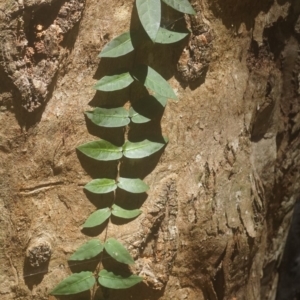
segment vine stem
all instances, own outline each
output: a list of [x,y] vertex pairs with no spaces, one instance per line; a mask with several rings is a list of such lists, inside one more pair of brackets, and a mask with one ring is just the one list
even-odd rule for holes
[[[99,277],[96,275],[98,275],[101,269],[102,265],[103,255],[103,251],[102,251],[99,259],[99,263],[97,265],[95,272],[96,277]],[[117,168],[116,180],[117,182],[120,176],[120,171],[122,162],[122,158],[118,161]],[[96,300],[96,295],[98,284],[94,284],[92,291],[91,300]],[[130,127],[127,125],[124,130],[124,141],[128,140],[128,135]],[[136,63],[137,51],[134,51],[134,55],[131,67],[132,69],[135,67]],[[109,220],[105,230],[105,235],[103,244],[104,242],[105,244],[108,234],[108,230],[110,221],[110,217]],[[116,196],[117,190],[116,188],[113,192],[114,196],[113,197],[113,201],[112,205],[115,203],[117,195]],[[130,87],[129,94],[129,98],[130,100],[133,94],[132,87]],[[131,107],[131,103],[130,101],[130,105]]]
[[[102,251],[100,255],[99,261],[95,270],[95,274],[97,278],[102,266],[103,256],[103,252],[105,251]],[[91,300],[96,300],[96,295],[98,284],[95,284],[93,287],[92,291]],[[109,220],[105,230],[104,243],[106,242],[107,236],[108,234]]]
[[[96,268],[95,273],[96,277],[99,277],[96,275],[98,275],[102,267],[103,255],[104,251],[102,251],[100,255],[99,261]],[[93,287],[92,291],[91,300],[96,300],[96,295],[98,284],[95,284]],[[106,240],[107,240],[109,224],[110,224],[110,217],[108,220],[108,223],[105,229],[105,234],[103,244],[105,244]],[[118,180],[120,176],[120,172],[121,160],[119,160],[117,166],[116,182]],[[116,202],[116,195],[117,191],[116,188],[113,192],[114,195],[112,205]],[[111,207],[112,209],[112,206]]]
[[[91,289],[91,293],[90,298],[92,300],[96,300],[97,294],[102,299],[107,298],[106,296],[105,289],[104,292],[101,288],[101,284],[99,283],[99,278],[98,275],[101,270],[106,271],[107,270],[103,270],[106,264],[102,262],[108,258],[112,258],[108,255],[104,254],[105,249],[104,245],[105,245],[108,239],[108,234],[110,223],[112,223],[111,218],[113,211],[113,205],[116,203],[117,199],[117,187],[116,187],[113,192],[113,198],[111,206],[109,207],[110,211],[110,216],[104,221],[108,223],[107,224],[103,232],[101,232],[101,235],[104,234],[103,248],[99,256],[97,255],[95,260],[91,260],[97,262],[97,265],[93,274],[95,278],[97,278],[98,279],[95,283]],[[127,65],[130,73],[132,70],[133,72],[136,67],[137,63],[142,63],[145,59],[143,53],[145,47],[148,52],[152,53],[155,46],[155,42],[150,43],[150,41],[147,42],[147,44],[143,44],[139,43],[140,41],[136,44],[132,39],[132,44],[134,44],[134,49],[132,57],[131,55],[132,61],[131,60]],[[135,102],[140,101],[140,96],[146,94],[140,90],[138,90],[138,93],[135,93],[133,89],[134,84],[132,85],[131,85],[128,91],[128,98],[125,104],[123,105],[125,109],[127,109],[131,107]],[[114,165],[116,171],[115,176],[115,180],[117,184],[119,180],[121,173],[121,168],[122,164],[127,159],[121,157],[118,161],[116,165]],[[122,131],[125,142],[129,141],[129,134],[134,127],[135,125],[130,126],[130,124],[123,127]],[[146,88],[146,92],[148,92],[148,95],[152,95],[149,93],[157,93],[157,89],[159,91],[164,89],[164,85],[156,87],[154,85],[153,89],[149,87],[149,85],[144,83],[144,89]],[[55,291],[54,295],[61,295],[57,292],[63,292],[65,288],[64,284],[63,284]],[[77,276],[79,276],[80,280],[83,280],[91,278],[90,277],[91,272],[89,272],[89,278],[80,278],[80,275],[77,275],[70,280],[68,280],[68,284],[72,284],[72,281],[75,277],[77,281]],[[144,279],[140,276],[136,276],[138,277],[132,277],[134,281],[133,285],[143,280]],[[151,76],[150,71],[149,73],[149,80],[154,80],[156,71],[155,73],[149,66],[145,66],[151,71],[154,72]],[[122,283],[122,276],[121,278],[121,282],[116,284],[115,288],[119,288],[123,286]],[[171,23],[168,27],[173,27],[173,24],[185,17],[184,16],[180,18]],[[69,287],[69,292],[73,292],[74,293],[78,292],[76,289],[76,288]],[[112,283],[114,279],[118,280],[118,279],[117,275],[112,277],[108,276],[108,279],[111,279]],[[116,51],[115,55],[111,55],[111,57],[117,56],[121,56],[120,52]],[[137,29],[144,32],[140,32],[143,36],[145,33],[141,26]],[[190,11],[190,13],[195,13],[192,7],[187,7]],[[135,82],[138,81],[143,81],[138,78],[133,78]],[[157,151],[158,150],[153,151],[149,149],[149,155],[153,153]],[[163,41],[167,43],[170,42],[167,37],[165,37],[165,41]],[[125,261],[125,265],[127,260],[116,260],[119,262],[123,262]],[[126,214],[122,215],[120,214],[121,218],[122,217],[126,219]],[[110,256],[118,255],[118,252],[114,253]],[[138,12],[139,18],[142,20],[139,11]],[[149,13],[152,11],[151,6],[149,9]],[[105,284],[102,286],[106,289],[107,284],[105,285]],[[138,10],[139,10],[138,5],[138,1],[136,4]],[[101,225],[105,226],[105,223],[102,222]],[[112,90],[117,90],[113,86]],[[106,91],[106,89],[101,89],[99,90]],[[127,45],[122,51],[126,48],[128,51]],[[136,77],[134,76],[133,76],[134,72],[130,74],[134,77]],[[104,55],[102,56],[100,54],[100,57],[105,57]],[[165,95],[168,95],[167,91],[166,91]],[[175,98],[173,99],[176,99],[175,94],[173,93]],[[131,178],[127,178],[128,180],[133,179]],[[129,256],[131,257],[132,262],[132,258],[129,252]],[[128,277],[123,277],[124,280]],[[108,127],[115,127],[112,125]],[[151,37],[153,31],[151,31]],[[160,39],[164,39],[161,36]],[[148,87],[150,90],[151,92],[147,89]],[[138,95],[139,92],[142,95]],[[106,251],[110,253],[110,250]],[[145,58],[147,59],[145,60],[151,60],[149,59]],[[126,144],[123,144],[123,148],[124,146]],[[89,260],[90,263],[92,261],[90,260]],[[98,292],[98,288],[99,290],[99,295]],[[155,14],[155,10],[153,10],[154,12]],[[156,35],[158,32],[157,30]],[[110,90],[109,88],[107,91]],[[123,247],[125,246],[120,245]],[[161,43],[163,43],[162,40]],[[170,88],[169,85],[168,88]],[[134,155],[133,158],[135,158]],[[139,188],[136,189],[139,190]],[[131,192],[134,193],[134,191]],[[109,247],[106,248],[109,249]],[[138,71],[140,70],[135,70]],[[117,186],[119,185],[118,183]],[[109,292],[109,287],[108,290]]]

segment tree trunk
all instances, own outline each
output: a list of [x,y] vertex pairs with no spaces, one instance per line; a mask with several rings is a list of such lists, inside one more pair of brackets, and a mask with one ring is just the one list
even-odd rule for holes
[[[291,220],[294,204],[299,196],[300,64],[299,50],[300,36],[300,2],[296,0],[192,0],[200,24],[164,6],[164,25],[170,28],[187,25],[192,30],[189,40],[166,46],[152,45],[151,50],[119,59],[98,59],[98,54],[111,39],[138,25],[138,19],[133,0],[94,1],[26,0],[14,1],[0,0],[0,158],[1,252],[0,291],[1,299],[56,299],[48,293],[60,281],[73,272],[93,269],[93,263],[68,265],[67,258],[90,236],[99,235],[102,240],[106,232],[82,232],[81,227],[89,215],[106,200],[84,193],[83,186],[94,177],[114,178],[117,164],[96,163],[81,156],[75,149],[79,145],[99,137],[121,143],[124,133],[117,130],[94,128],[82,114],[92,106],[108,106],[112,98],[110,93],[95,92],[91,87],[97,80],[119,68],[132,66],[132,61],[146,62],[166,78],[178,95],[179,102],[170,100],[161,116],[144,125],[130,127],[128,139],[139,140],[161,135],[169,137],[169,143],[163,151],[144,161],[128,162],[124,172],[144,178],[150,188],[147,196],[136,196],[122,201],[132,201],[144,212],[132,222],[125,224],[109,224],[108,237],[116,237],[124,243],[137,261],[132,270],[144,277],[143,283],[124,291],[107,291],[106,299],[193,299],[197,300],[244,299],[275,299],[278,280],[278,270]],[[114,101],[123,104],[130,99],[128,90],[116,93]],[[205,39],[204,46],[197,51],[192,49],[199,38]],[[89,292],[84,294],[62,299],[89,299]],[[198,25],[205,29],[205,33],[196,31]]]

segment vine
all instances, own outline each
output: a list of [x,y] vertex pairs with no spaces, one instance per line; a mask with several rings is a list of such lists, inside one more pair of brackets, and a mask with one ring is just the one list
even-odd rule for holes
[[[137,142],[127,140],[130,122],[138,124],[148,122],[152,119],[141,107],[145,108],[152,101],[157,101],[164,107],[169,99],[177,99],[173,90],[166,80],[150,66],[143,64],[135,66],[135,61],[131,70],[123,71],[118,70],[112,75],[104,76],[95,84],[94,88],[101,91],[110,92],[123,89],[135,82],[142,84],[150,93],[145,99],[132,103],[128,111],[123,107],[108,108],[98,107],[91,111],[85,112],[87,118],[97,126],[113,128],[118,127],[125,127],[125,142],[122,146],[118,146],[106,140],[102,139],[86,143],[77,147],[77,150],[86,156],[99,161],[118,161],[115,179],[103,178],[94,179],[85,185],[86,190],[95,194],[106,194],[113,193],[113,200],[110,207],[99,209],[92,213],[83,224],[83,228],[92,228],[107,223],[105,238],[103,242],[98,239],[92,239],[80,246],[69,259],[69,261],[82,261],[100,257],[95,272],[87,271],[72,274],[59,283],[50,293],[54,296],[76,294],[93,288],[94,292],[92,298],[94,298],[97,284],[110,289],[124,289],[129,288],[142,281],[143,278],[128,271],[124,273],[117,269],[106,270],[103,265],[103,255],[110,255],[116,262],[127,265],[134,264],[134,260],[127,249],[118,241],[111,237],[107,237],[107,230],[111,216],[130,220],[139,216],[143,212],[139,209],[129,210],[117,205],[117,189],[121,189],[128,193],[145,193],[149,188],[140,178],[124,178],[120,176],[120,167],[123,162],[123,157],[134,160],[147,157],[162,149],[169,142],[165,137],[163,142],[155,142],[147,139]],[[177,32],[161,27],[161,1],[179,12],[189,14],[196,14],[188,0],[136,0],[136,7],[140,22],[140,30],[145,30],[147,38],[141,38],[140,31],[131,31],[124,33],[110,41],[102,50],[98,57],[116,58],[138,50],[133,41],[135,36],[139,44],[147,45],[149,38],[153,43],[166,44],[174,43],[181,40],[187,36],[189,32]]]

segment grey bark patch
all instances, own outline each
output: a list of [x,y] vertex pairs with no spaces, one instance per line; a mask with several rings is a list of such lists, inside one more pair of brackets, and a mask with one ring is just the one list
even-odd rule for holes
[[141,224],[141,229],[136,237],[130,238],[133,240],[127,241],[131,244],[130,248],[136,248],[138,253],[135,268],[137,273],[145,278],[146,284],[157,290],[162,290],[167,283],[173,267],[178,249],[179,238],[177,224],[178,205],[176,181],[176,175],[173,174],[162,180],[157,191],[157,198],[153,210],[148,212]]
[[45,103],[50,93],[50,87],[53,83],[60,66],[66,58],[69,52],[66,46],[66,36],[74,27],[76,23],[80,21],[85,4],[84,0],[72,0],[62,3],[59,1],[31,1],[19,2],[19,7],[11,6],[7,5],[0,20],[0,65],[11,80],[21,96],[21,105],[27,112],[33,112]]
[[212,54],[212,49],[214,36],[213,32],[208,24],[204,22],[203,18],[200,11],[200,8],[196,7],[195,8],[198,13],[194,16],[186,16],[186,22],[191,33],[188,44],[184,49],[179,59],[177,64],[177,68],[178,74],[181,80],[185,82],[190,82],[195,81],[205,75],[210,63]]

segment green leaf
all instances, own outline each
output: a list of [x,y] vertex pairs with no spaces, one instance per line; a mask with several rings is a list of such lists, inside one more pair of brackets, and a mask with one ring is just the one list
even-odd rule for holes
[[52,295],[68,295],[75,294],[88,290],[92,287],[93,287],[96,282],[92,272],[84,271],[85,272],[76,273],[69,276],[58,284],[50,293]]
[[175,9],[175,10],[179,11],[183,13],[190,14],[196,14],[195,10],[193,8],[189,2],[188,0],[161,0],[164,2],[168,5]]
[[86,221],[83,226],[83,228],[88,228],[98,226],[105,222],[110,216],[111,215],[111,211],[110,208],[103,208],[105,209],[100,209],[91,214]]
[[149,156],[154,153],[158,151],[166,145],[163,143],[153,142],[146,139],[146,140],[139,142],[135,142],[135,143],[128,141],[127,140],[123,146],[123,153],[125,157],[130,158],[143,158]]
[[96,194],[103,194],[108,193],[115,190],[117,187],[115,180],[111,179],[104,178],[102,179],[95,179],[86,184],[84,188],[89,191]]
[[143,278],[139,276],[135,275],[129,275],[125,277],[126,276],[117,275],[104,269],[99,272],[99,276],[98,280],[99,284],[105,287],[113,289],[125,289],[129,288],[142,281],[143,281]]
[[93,239],[89,241],[80,246],[72,255],[72,256],[68,259],[72,261],[77,261],[86,260],[92,258],[96,256],[102,252],[104,247],[103,246],[100,241],[96,239]]
[[85,112],[86,116],[95,124],[99,126],[106,127],[121,127],[126,125],[130,123],[129,115],[128,111],[124,108],[123,107],[115,108],[102,108],[98,107],[93,111],[89,111]]
[[131,219],[136,217],[142,213],[142,211],[138,209],[130,210],[126,210],[120,207],[115,204],[112,207],[112,215],[116,216],[117,217],[127,219]]
[[164,107],[166,106],[168,98],[160,95],[158,94],[153,96],[155,97],[154,98]]
[[146,123],[150,121],[151,121],[151,119],[146,117],[147,116],[144,116],[136,111],[135,110],[133,107],[130,107],[129,114],[133,123],[135,123],[139,124]]
[[108,43],[103,49],[99,55],[99,57],[118,57],[126,54],[129,53],[134,50],[134,49],[131,38],[131,34],[130,32],[126,32],[115,38]]
[[127,249],[119,242],[116,239],[112,238],[108,238],[105,243],[104,246],[105,249],[108,254],[117,261],[121,263],[128,264],[134,264],[134,261]]
[[160,0],[136,0],[136,5],[139,18],[143,27],[150,38],[150,39],[154,41],[156,37],[160,25],[161,17],[161,4]]
[[84,154],[89,157],[97,160],[104,161],[117,160],[121,158],[122,156],[122,147],[118,147],[104,140],[97,140],[99,141],[94,141],[78,146],[77,149]]
[[177,32],[170,31],[164,28],[159,28],[155,41],[156,43],[167,44],[174,43],[179,41],[185,38],[189,33],[185,33]]
[[133,79],[129,73],[130,72],[127,72],[123,73],[109,76],[105,76],[100,79],[94,86],[95,90],[108,91],[113,91],[122,89],[130,85],[133,81]]
[[141,193],[146,192],[149,188],[149,186],[142,181],[142,180],[138,178],[136,179],[125,178],[119,177],[117,185],[120,188],[126,191],[133,193]]
[[177,100],[177,96],[175,94],[173,90],[166,80],[158,73],[155,70],[148,66],[144,65],[139,65],[132,71],[132,75],[134,79],[142,83],[143,84],[148,88],[158,94],[162,96],[176,100]]

